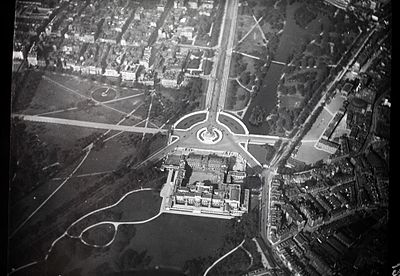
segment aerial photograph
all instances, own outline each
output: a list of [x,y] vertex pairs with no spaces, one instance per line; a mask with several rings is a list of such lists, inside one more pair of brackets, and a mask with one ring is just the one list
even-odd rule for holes
[[294,276],[400,275],[400,259],[391,258],[389,227],[393,219],[389,201],[393,193],[390,181],[392,22],[392,2],[387,0],[13,0],[9,74],[10,87],[2,92],[10,97],[9,130],[8,218],[5,275],[24,276],[148,275],[185,276]]

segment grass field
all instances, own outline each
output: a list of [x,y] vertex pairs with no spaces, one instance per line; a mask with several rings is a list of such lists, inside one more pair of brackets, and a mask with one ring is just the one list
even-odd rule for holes
[[220,114],[218,118],[219,121],[227,126],[233,133],[240,134],[245,134],[245,132],[242,126],[236,121],[225,115],[221,114]]
[[73,107],[75,107],[77,102],[81,101],[83,99],[79,96],[71,93],[66,93],[63,89],[52,83],[49,83],[46,79],[42,79],[28,108],[25,110],[18,111],[28,114],[37,114]]
[[257,160],[262,164],[264,164],[266,163],[266,159],[267,151],[265,147],[263,145],[249,144],[248,146],[248,150],[255,158]]
[[[164,214],[156,220],[150,223],[138,226],[135,238],[131,242],[128,246],[142,250],[146,249],[149,255],[153,257],[152,264],[157,265],[179,267],[187,260],[201,256],[205,257],[213,254],[218,248],[222,246],[224,236],[227,231],[228,221],[224,220],[198,217],[174,215],[170,214]],[[176,241],[180,241],[178,244]]]
[[116,124],[125,115],[116,111],[108,109],[102,106],[94,106],[84,110],[78,110],[80,109],[74,110],[61,112],[52,114],[43,115],[47,117],[52,117],[64,119],[79,120],[93,122],[103,123]]
[[133,137],[138,137],[142,138],[140,134],[130,133],[123,133],[107,141],[101,148],[97,150],[93,150],[85,162],[77,172],[78,175],[83,174],[115,170],[123,159],[129,156],[135,155],[137,151],[133,142]]
[[148,219],[156,215],[160,211],[161,198],[158,191],[145,191],[141,192],[133,193],[126,197],[116,206],[93,214],[82,220],[76,224],[70,229],[70,234],[79,235],[82,230],[89,226],[102,221],[111,221],[120,222],[139,221]]
[[[206,257],[215,255],[217,250],[222,246],[225,234],[229,231],[227,227],[229,222],[224,220],[167,214],[164,214],[155,220],[142,225],[130,226],[121,226],[115,240],[108,249],[93,249],[86,246],[77,240],[69,239],[63,239],[55,246],[54,251],[49,258],[46,266],[51,269],[53,273],[62,273],[68,275],[73,275],[66,273],[73,271],[80,271],[81,275],[96,275],[93,271],[97,270],[103,273],[108,272],[117,271],[121,269],[121,262],[125,257],[128,251],[141,252],[144,257],[146,256],[147,261],[142,263],[148,263],[148,267],[152,267],[156,266],[182,269],[185,261],[202,256]],[[132,267],[139,266],[141,262],[137,261]],[[103,268],[101,271],[99,267]]]
[[[241,110],[245,108],[249,102],[250,98],[250,93],[238,84],[236,82],[236,80],[232,80],[228,82],[227,91],[227,96],[225,102],[225,109],[227,110],[236,111]],[[235,85],[232,84],[236,83]]]
[[205,120],[206,118],[206,113],[200,113],[202,114],[197,114],[184,119],[180,122],[179,122],[175,128],[178,129],[186,129],[193,125],[194,124]]
[[139,95],[137,96],[119,101],[114,102],[112,103],[108,103],[107,105],[124,112],[127,113],[129,113],[143,103],[145,99],[145,96],[143,95]]
[[114,233],[114,228],[112,224],[103,224],[90,229],[83,233],[82,238],[87,242],[90,244],[103,245],[107,244],[113,237]]
[[246,272],[248,267],[250,264],[250,259],[243,249],[240,248],[225,258],[210,270],[209,274],[210,276],[229,275],[240,275]]
[[281,108],[282,107],[290,108],[297,107],[298,107],[301,102],[303,99],[303,97],[299,95],[281,95],[279,98]]
[[243,13],[238,16],[234,42],[235,48],[238,51],[249,54],[253,54],[258,52],[260,53],[265,50],[263,38],[259,28],[255,27],[248,35],[245,39],[244,37],[256,22],[252,15]]

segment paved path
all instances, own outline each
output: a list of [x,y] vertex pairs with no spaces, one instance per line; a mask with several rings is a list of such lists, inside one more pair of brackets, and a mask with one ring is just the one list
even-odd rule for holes
[[[113,225],[116,231],[115,231],[113,239],[105,245],[102,246],[102,247],[110,245],[114,239],[116,235],[118,229],[118,225],[123,224],[142,224],[150,221],[156,218],[161,215],[161,211],[157,215],[145,220],[133,222],[117,222],[111,221],[105,222],[105,221],[94,224],[86,228],[81,232],[79,236],[74,236],[69,234],[68,232],[74,225],[93,214],[97,213],[110,208],[117,206],[121,202],[128,196],[131,194],[144,191],[148,191],[155,190],[152,188],[142,188],[140,189],[132,190],[121,197],[118,201],[113,204],[94,210],[82,216],[69,225],[62,235],[55,239],[51,245],[44,259],[47,260],[48,257],[56,243],[60,240],[65,237],[73,238],[77,238],[81,240],[85,245],[94,246],[86,243],[82,238],[82,234],[86,231],[96,226],[103,224],[109,223]],[[100,245],[96,247],[101,247]]]
[[268,41],[266,37],[265,36],[264,32],[261,27],[259,23],[261,21],[259,20],[258,22],[254,15],[253,13],[253,18],[256,22],[257,27],[258,27],[261,34],[265,42],[263,46],[267,47],[268,43]]
[[254,24],[246,34],[238,41],[237,45],[241,43],[252,31],[255,27],[257,27],[259,23],[262,19],[264,17],[260,17],[260,19],[256,20],[256,24]]
[[10,275],[16,272],[25,268],[29,267],[38,263],[38,261],[34,261],[34,262],[29,263],[25,265],[21,266],[17,268],[13,268],[10,273],[7,274]]
[[[153,103],[154,95],[153,93],[151,96],[150,106],[149,104],[148,114],[145,120],[145,128],[149,127],[148,126],[150,116]],[[146,132],[143,132],[142,140],[144,140]]]
[[[286,63],[278,61],[273,60],[270,62],[276,64],[280,65],[284,65],[285,67]],[[313,67],[316,68],[316,67],[317,66]]]
[[261,60],[261,58],[256,56],[241,52],[233,50],[232,52],[243,55],[244,56],[255,59],[260,60]]
[[87,148],[86,154],[85,155],[80,162],[75,168],[61,184],[43,201],[26,219],[13,231],[9,237],[10,240],[32,217],[50,200],[58,190],[62,188],[64,184],[68,182],[69,180],[82,165],[90,153],[93,147],[93,143],[91,143]]
[[241,246],[241,249],[245,251],[248,256],[250,260],[250,263],[248,267],[247,266],[247,270],[248,270],[252,267],[254,259],[253,258],[252,254],[243,246]]
[[46,76],[43,76],[43,80],[44,79],[48,81],[61,87],[67,91],[76,95],[83,98],[95,101],[96,103],[97,104],[102,106],[106,108],[117,112],[121,114],[126,114],[126,113],[122,111],[109,106],[101,102],[97,101],[92,98],[77,92],[77,91],[74,90]]
[[67,125],[83,127],[95,128],[96,129],[115,130],[128,132],[143,133],[155,134],[160,132],[165,134],[168,130],[160,129],[150,128],[130,126],[109,124],[107,123],[101,123],[85,121],[77,120],[56,118],[52,117],[38,116],[32,115],[12,114],[13,117],[18,117],[23,120],[30,121],[48,123]]
[[228,256],[238,249],[241,248],[245,241],[243,238],[243,241],[237,246],[230,251],[228,252],[217,260],[207,269],[203,275],[204,276],[206,276],[208,273],[212,268],[226,257]]

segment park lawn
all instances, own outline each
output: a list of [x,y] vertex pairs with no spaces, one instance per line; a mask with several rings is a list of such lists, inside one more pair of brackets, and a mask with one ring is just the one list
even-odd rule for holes
[[241,275],[247,271],[247,269],[250,264],[250,259],[249,257],[243,249],[239,248],[238,249],[218,263],[218,264],[211,269],[209,273],[210,276],[229,275]]
[[262,164],[265,164],[266,162],[267,149],[262,145],[254,144],[249,144],[248,147],[248,151],[252,154],[254,158]]
[[[144,103],[137,107],[137,108],[133,115],[135,115],[136,118],[142,118],[143,120],[147,118],[148,114],[149,104],[151,102],[144,102]],[[126,125],[126,123],[129,119],[124,122],[121,124]]]
[[53,190],[61,184],[62,180],[49,180],[44,184],[34,191],[34,195],[26,196],[22,199],[21,199],[16,202],[10,200],[10,214],[8,224],[9,222],[9,229],[15,229],[22,221],[22,219],[27,217],[34,209],[38,207],[40,203],[44,201],[50,194]]
[[82,94],[83,96],[90,97],[91,99],[91,94],[94,89],[101,87],[106,87],[106,85],[98,83],[95,83],[94,81],[82,78],[77,76],[55,73],[50,73],[50,72],[45,74],[47,78],[48,78],[60,84],[58,85],[50,81],[52,84],[57,86],[61,89],[63,89],[64,93],[73,93],[71,92],[70,92],[66,89],[60,86],[62,85],[77,92],[78,93]]
[[147,250],[148,254],[153,258],[151,264],[156,265],[172,267],[182,267],[185,261],[202,256],[203,257],[213,256],[219,248],[223,246],[224,237],[228,230],[227,228],[229,221],[225,220],[190,216],[169,214],[163,214],[162,216],[153,221],[146,224],[136,226],[137,231],[135,236],[130,242],[129,246],[137,250]]
[[27,131],[38,135],[38,138],[42,141],[46,143],[47,147],[60,147],[59,151],[70,150],[78,145],[77,141],[86,137],[94,135],[100,135],[104,131],[96,129],[74,126],[55,124],[49,124],[37,122],[24,121],[27,127]]
[[262,35],[260,32],[259,28],[255,27],[251,32],[236,48],[237,51],[253,55],[258,57],[262,57],[264,52],[266,51],[266,46],[265,48],[264,43]]
[[246,71],[249,71],[251,75],[256,73],[255,64],[255,59],[253,58],[248,57],[244,56],[242,56],[242,61],[247,64]]
[[[238,62],[238,60],[244,58],[244,56],[242,56],[236,53],[233,53],[231,59],[230,67],[229,72],[229,78],[236,78],[240,73],[235,71],[237,71],[237,69],[235,69],[235,66]],[[228,80],[228,84],[227,88],[229,92],[229,87],[231,82],[229,81]]]
[[122,215],[120,221],[136,221],[145,220],[157,215],[160,209],[161,203],[162,198],[160,196],[159,191],[145,191],[141,192],[135,193],[129,195],[121,202],[116,206],[109,210],[115,213],[121,213]]
[[[168,141],[168,137],[169,136],[165,135],[154,134],[158,136],[152,141],[152,142],[149,147],[150,153],[150,154],[155,152],[166,146],[167,146]],[[154,136],[151,134],[146,134],[145,138],[146,137],[148,137],[150,138]]]
[[139,95],[134,97],[118,101],[109,103],[107,103],[107,106],[109,106],[121,111],[128,113],[132,112],[132,110],[136,109],[140,104],[144,103],[145,97],[144,95]]
[[[238,123],[238,122],[223,114],[220,114],[218,118],[219,122],[220,122],[228,127],[233,133],[240,134],[245,134],[245,130],[243,129],[242,125]],[[230,114],[232,114],[231,112]]]
[[[146,123],[143,119],[141,122],[135,124],[135,126],[140,127],[145,127]],[[148,128],[150,124],[148,122]]]
[[193,115],[189,117],[184,119],[180,122],[179,122],[175,128],[178,129],[186,129],[193,125],[194,124],[205,120],[207,116],[206,113],[203,113],[199,114]]
[[121,98],[144,93],[145,89],[130,88],[124,87],[119,88],[121,89],[116,89],[117,93],[117,97],[115,98]]
[[182,96],[183,92],[178,89],[168,88],[161,86],[160,89],[159,93],[163,96],[172,101],[174,101],[179,100]]
[[267,36],[267,34],[273,34],[279,31],[279,30],[276,29],[272,27],[270,23],[264,20],[261,20],[260,25],[265,35]]
[[170,214],[163,214],[158,218],[145,224],[137,225],[124,225],[120,226],[114,242],[108,248],[102,249],[91,248],[84,245],[78,240],[74,239],[63,239],[54,247],[53,251],[48,260],[47,265],[53,274],[60,273],[67,275],[74,275],[71,272],[79,271],[80,275],[95,275],[94,270],[98,273],[103,273],[117,271],[123,269],[120,265],[122,257],[127,250],[133,250],[137,252],[141,252],[150,259],[149,267],[154,267],[156,266],[182,269],[185,261],[202,256],[206,257],[211,256],[215,259],[217,251],[223,244],[225,234],[229,231],[227,220],[214,219]]
[[[162,199],[160,195],[159,191],[139,191],[141,192],[132,193],[127,196],[116,206],[94,213],[80,221],[71,228],[69,233],[76,235],[79,235],[83,229],[90,226],[103,221],[122,222],[133,222],[145,220],[153,217],[159,213]],[[108,206],[114,204],[122,198],[122,196],[111,203]],[[106,206],[100,206],[103,207],[108,207]]]
[[53,117],[63,119],[77,120],[101,123],[115,124],[126,114],[119,113],[119,112],[100,105],[96,106],[89,107],[84,110],[79,110],[79,109],[67,111],[52,114],[44,115],[47,117]]
[[247,105],[250,99],[250,93],[242,87],[238,86],[236,93],[236,100],[233,110],[240,110],[244,109]]
[[36,114],[48,112],[68,108],[75,107],[78,102],[85,99],[75,94],[66,92],[63,88],[56,85],[42,78],[28,107],[24,110],[18,111],[19,113],[28,114]]
[[82,237],[84,241],[88,242],[89,244],[104,245],[111,241],[114,235],[115,230],[112,224],[103,224],[92,228],[83,233]]
[[228,82],[227,91],[227,95],[224,106],[225,106],[226,111],[227,110],[235,111],[244,109],[247,105],[250,99],[250,93],[239,85],[233,86],[233,82],[236,82],[236,80],[232,80]]
[[299,96],[297,93],[293,95],[281,95],[279,98],[281,108],[282,107],[289,108],[287,109],[297,108],[300,104],[302,102],[303,98],[300,94]]
[[131,116],[122,122],[120,125],[129,126],[139,126],[139,123],[143,121],[145,119],[140,116],[141,117],[133,117],[136,116],[138,116],[138,114],[134,113],[133,116]]
[[234,41],[234,45],[237,45],[238,41],[244,37],[244,36],[251,28],[255,23],[255,22],[251,15],[245,14],[244,13],[244,8],[239,8],[239,15],[238,15],[236,28]]
[[98,150],[94,149],[92,151],[84,163],[77,172],[77,174],[84,174],[115,170],[118,166],[121,161],[125,158],[131,155],[135,155],[137,151],[133,143],[131,142],[126,142],[129,138],[131,133],[127,133],[125,132],[111,139],[104,143],[102,147]]

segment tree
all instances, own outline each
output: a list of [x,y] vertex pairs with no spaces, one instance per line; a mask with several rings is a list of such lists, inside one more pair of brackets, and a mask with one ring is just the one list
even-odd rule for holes
[[242,71],[242,73],[240,75],[240,82],[245,86],[247,86],[249,84],[250,80],[250,72],[248,71]]
[[265,118],[265,111],[261,106],[257,105],[252,110],[251,114],[249,118],[249,123],[255,126],[259,126],[264,122]]

